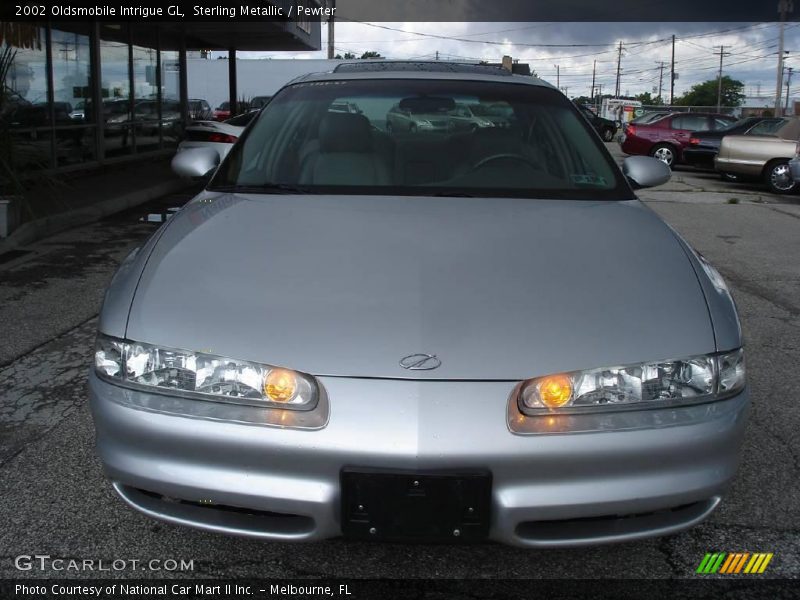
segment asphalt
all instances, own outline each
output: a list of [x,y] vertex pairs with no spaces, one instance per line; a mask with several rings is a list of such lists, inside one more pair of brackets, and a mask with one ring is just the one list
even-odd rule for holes
[[696,578],[694,571],[706,551],[772,552],[775,556],[763,578],[800,578],[800,438],[800,294],[800,201],[770,196],[755,186],[718,185],[713,175],[679,170],[668,185],[641,193],[642,198],[720,269],[733,289],[746,334],[749,382],[754,405],[747,429],[742,465],[728,497],[706,523],[672,537],[601,547],[559,550],[525,550],[492,544],[468,546],[352,543],[337,539],[308,546],[233,538],[154,522],[130,510],[112,493],[93,451],[93,428],[86,401],[85,380],[91,357],[96,314],[114,268],[130,250],[155,230],[156,221],[187,200],[190,194],[173,195],[97,223],[77,228],[20,248],[22,254],[0,255],[0,516],[0,578],[87,577],[93,572],[18,571],[13,558],[22,554],[84,559],[194,560],[193,572],[123,570],[102,576],[181,577],[530,578]]

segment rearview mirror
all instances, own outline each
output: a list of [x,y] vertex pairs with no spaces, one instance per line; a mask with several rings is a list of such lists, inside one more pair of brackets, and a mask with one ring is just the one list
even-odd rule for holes
[[671,169],[663,162],[655,158],[644,156],[630,156],[624,160],[622,167],[623,173],[636,189],[652,187],[666,183],[671,178]]
[[215,170],[221,161],[218,152],[211,148],[198,147],[187,149],[176,154],[171,161],[172,170],[181,177],[190,178],[205,178]]

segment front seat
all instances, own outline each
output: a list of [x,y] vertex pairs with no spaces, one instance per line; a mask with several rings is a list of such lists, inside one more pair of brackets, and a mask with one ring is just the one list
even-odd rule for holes
[[362,114],[328,113],[321,121],[319,127],[319,149],[307,158],[300,173],[300,183],[313,185],[374,186],[391,185],[391,179],[389,170],[383,159],[375,150],[370,121]]

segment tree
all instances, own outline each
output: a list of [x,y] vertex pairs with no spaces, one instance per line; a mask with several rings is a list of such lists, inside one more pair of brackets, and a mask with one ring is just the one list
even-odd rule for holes
[[343,57],[341,54],[336,54],[335,59],[344,60],[349,60],[354,59],[356,58],[355,54],[346,51]]
[[[684,106],[716,106],[719,82],[716,78],[695,85],[688,91],[678,98],[675,99],[674,104]],[[739,106],[745,98],[744,89],[744,84],[740,81],[732,79],[726,75],[722,77],[721,106]]]
[[645,92],[635,96],[634,99],[639,101],[645,106],[662,105],[664,104],[662,100],[661,96],[657,96],[653,97],[650,92]]
[[382,58],[380,54],[380,53],[373,51],[367,51],[362,54],[361,59]]

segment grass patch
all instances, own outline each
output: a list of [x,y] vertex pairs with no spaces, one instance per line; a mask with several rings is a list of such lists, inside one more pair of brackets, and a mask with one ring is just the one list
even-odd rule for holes
[[727,200],[728,205],[729,204],[737,204],[740,202],[739,198],[733,197],[732,197]]

